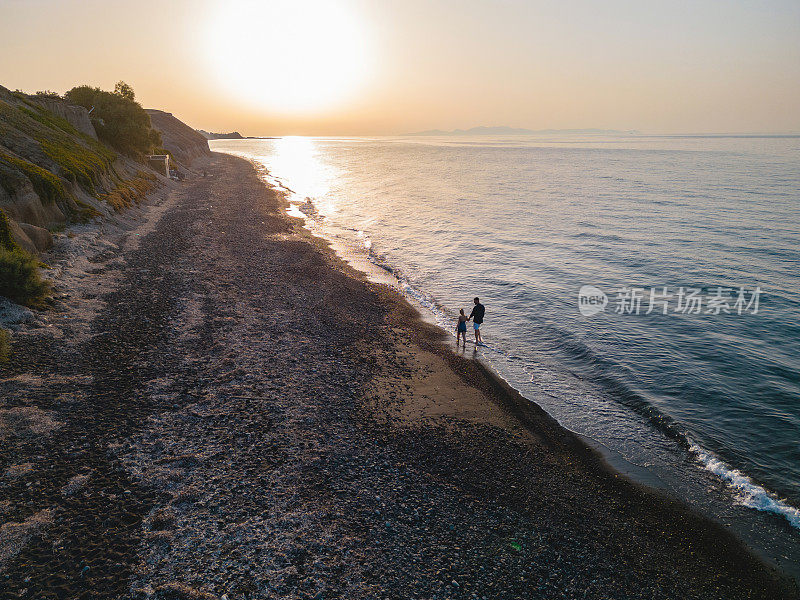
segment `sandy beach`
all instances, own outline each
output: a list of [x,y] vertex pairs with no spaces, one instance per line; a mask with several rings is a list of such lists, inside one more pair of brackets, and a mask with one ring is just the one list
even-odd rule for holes
[[285,213],[282,194],[268,188],[247,161],[216,153],[197,160],[187,180],[166,190],[126,226],[103,233],[86,227],[70,238],[64,236],[47,259],[56,269],[57,298],[50,312],[31,314],[15,333],[12,361],[0,367],[0,598],[184,598],[408,598],[775,599],[800,597],[796,585],[753,555],[724,527],[611,471],[596,453],[475,360],[452,353],[452,340],[420,318],[397,291],[367,281]]

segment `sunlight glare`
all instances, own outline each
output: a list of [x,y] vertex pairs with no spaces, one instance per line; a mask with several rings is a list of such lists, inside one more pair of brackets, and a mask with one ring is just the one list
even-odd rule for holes
[[291,190],[290,202],[300,204],[310,198],[320,217],[332,215],[337,209],[335,199],[330,195],[331,183],[339,174],[335,168],[321,160],[322,154],[317,146],[317,142],[313,138],[289,136],[272,140],[272,153],[264,163],[270,172],[282,174],[281,183]]
[[275,0],[268,2],[249,0],[235,0],[218,6],[210,15],[208,39],[209,60],[220,82],[233,96],[257,107],[285,113],[315,112],[335,107],[354,96],[366,78],[368,69],[368,48],[366,30],[354,11],[346,3],[321,0]]

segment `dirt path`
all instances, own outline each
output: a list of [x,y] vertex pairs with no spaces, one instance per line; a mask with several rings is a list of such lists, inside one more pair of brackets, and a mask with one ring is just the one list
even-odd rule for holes
[[247,162],[216,154],[204,167],[211,177],[189,180],[136,249],[112,248],[97,259],[97,276],[114,275],[92,324],[92,336],[70,344],[70,312],[57,310],[51,325],[63,334],[20,336],[0,386],[0,580],[2,598],[337,598],[789,598],[797,594],[746,553],[732,537],[685,510],[618,479],[601,467],[596,457],[539,411],[504,388],[477,364],[454,356],[396,294],[359,280],[280,211],[279,197],[264,187]]

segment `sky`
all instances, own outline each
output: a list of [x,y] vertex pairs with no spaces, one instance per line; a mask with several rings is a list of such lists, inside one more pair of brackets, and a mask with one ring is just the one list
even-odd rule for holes
[[502,125],[534,129],[583,128],[634,130],[650,133],[800,133],[800,3],[796,0],[593,1],[485,0],[136,0],[0,0],[0,84],[11,89],[65,91],[80,83],[111,89],[119,79],[131,84],[143,106],[169,111],[194,127],[214,131],[238,131],[245,135],[390,135],[422,130]]

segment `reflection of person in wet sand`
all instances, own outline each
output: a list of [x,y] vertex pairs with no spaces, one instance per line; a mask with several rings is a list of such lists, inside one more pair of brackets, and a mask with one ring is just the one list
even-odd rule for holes
[[465,348],[466,340],[466,323],[468,318],[465,314],[463,309],[460,309],[460,314],[458,318],[457,329],[457,347],[461,339]]
[[473,320],[473,325],[475,336],[475,341],[476,345],[483,345],[480,329],[481,325],[482,325],[485,313],[485,309],[484,305],[480,303],[479,298],[475,296],[474,301],[475,305],[468,318],[468,320]]

